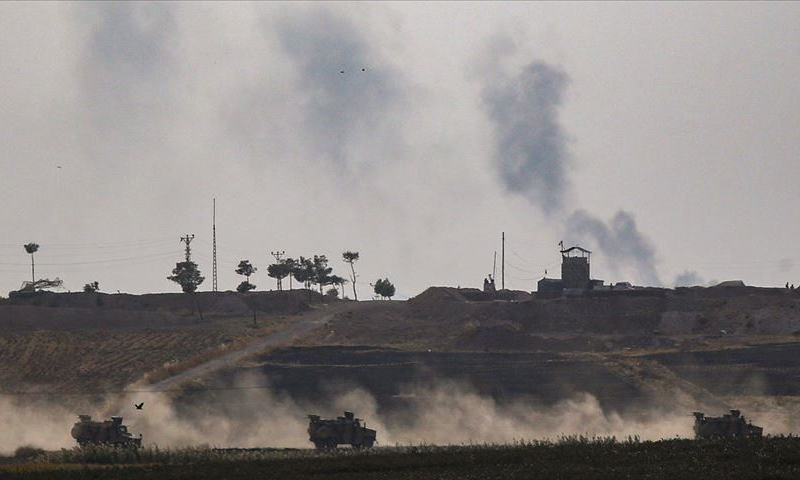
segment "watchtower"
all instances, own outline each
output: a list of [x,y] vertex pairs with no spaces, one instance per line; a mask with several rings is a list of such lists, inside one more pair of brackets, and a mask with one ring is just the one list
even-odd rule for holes
[[590,256],[592,252],[578,246],[574,246],[569,248],[561,250],[562,258],[562,276],[563,288],[568,289],[586,289],[590,288]]

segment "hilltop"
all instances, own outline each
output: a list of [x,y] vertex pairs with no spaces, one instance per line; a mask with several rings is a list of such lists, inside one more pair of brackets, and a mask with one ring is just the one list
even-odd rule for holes
[[[500,299],[490,299],[475,290],[433,286],[411,300],[357,302],[326,299],[311,291],[131,295],[82,293],[51,294],[0,301],[0,391],[51,392],[50,400],[66,393],[94,393],[98,400],[69,398],[68,408],[102,412],[105,391],[122,400],[121,390],[134,384],[136,389],[169,392],[169,398],[149,398],[148,404],[170,401],[166,419],[145,415],[131,426],[159,444],[202,442],[210,434],[197,425],[224,423],[226,430],[212,434],[219,446],[306,446],[302,412],[314,411],[331,416],[343,408],[358,410],[380,424],[383,440],[402,442],[426,441],[437,443],[510,440],[584,431],[640,433],[648,438],[691,434],[691,424],[683,417],[692,410],[718,411],[739,406],[770,433],[795,432],[800,404],[800,294],[786,290],[745,287],[716,288],[650,289],[555,298],[522,292],[500,292]],[[284,413],[279,428],[257,429],[262,422],[272,425],[275,419],[252,420],[265,408]],[[166,432],[172,423],[199,416],[205,420],[178,423],[178,434]],[[439,419],[452,417],[459,429]],[[120,412],[131,418],[130,404]],[[479,421],[489,415],[488,425]]]
[[0,300],[0,385],[5,390],[23,385],[36,389],[120,388],[169,365],[172,373],[226,351],[243,347],[256,338],[276,331],[312,312],[331,312],[330,319],[295,342],[297,346],[368,346],[413,351],[623,353],[704,350],[756,343],[792,342],[800,333],[800,296],[798,292],[752,287],[655,289],[597,294],[580,297],[543,298],[523,292],[501,292],[501,300],[487,300],[476,290],[434,286],[408,301],[326,301],[316,292],[301,290],[279,292],[168,294],[43,293],[32,297]]

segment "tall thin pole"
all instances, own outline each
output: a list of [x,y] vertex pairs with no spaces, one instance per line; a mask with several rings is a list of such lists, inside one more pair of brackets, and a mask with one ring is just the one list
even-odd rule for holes
[[[285,251],[276,251],[271,253],[274,257],[276,259],[276,263],[280,264],[281,262],[281,258],[285,253]],[[277,287],[280,292],[282,289],[282,280],[281,276],[276,278],[277,282]]]
[[212,270],[212,291],[217,293],[218,289],[217,259],[216,231],[216,214],[215,216],[216,208],[215,197],[213,200],[212,231],[212,242],[213,246],[212,261],[213,265]]
[[505,290],[504,283],[505,273],[504,275],[505,268],[504,270],[505,264],[504,256],[505,236],[503,231],[502,233],[502,242],[501,263],[501,290]]
[[498,252],[494,251],[493,266],[493,268],[492,279],[496,278],[496,265],[497,253]]
[[185,243],[185,256],[186,262],[190,262],[191,260],[191,249],[190,245],[191,241],[195,238],[195,234],[186,234],[186,236],[182,237],[181,238],[181,242]]

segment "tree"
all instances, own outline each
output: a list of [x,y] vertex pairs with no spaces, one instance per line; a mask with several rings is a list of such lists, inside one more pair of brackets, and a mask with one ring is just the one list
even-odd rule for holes
[[291,291],[293,287],[292,285],[292,281],[297,263],[296,259],[290,258],[286,258],[284,261],[285,268],[289,279],[289,290]]
[[321,296],[323,293],[323,287],[331,284],[331,276],[332,268],[328,266],[328,261],[325,255],[321,255],[319,256],[315,255],[313,261],[313,280],[319,287]]
[[350,264],[351,268],[351,282],[353,287],[354,299],[357,301],[356,281],[357,277],[354,270],[354,263],[359,260],[359,253],[352,251],[345,251],[342,255],[345,262]]
[[83,291],[89,293],[98,292],[99,290],[99,282],[95,281],[85,284],[83,288]]
[[171,276],[166,278],[179,284],[185,293],[191,293],[195,292],[197,288],[204,280],[204,278],[198,268],[197,264],[191,261],[186,261],[182,262],[178,262],[172,272]]
[[34,264],[34,253],[37,252],[40,246],[36,243],[30,242],[32,243],[24,244],[24,248],[27,253],[31,255],[32,280],[31,281],[35,283]]
[[249,282],[250,276],[256,272],[257,268],[252,265],[249,260],[241,260],[238,265],[238,267],[235,271],[237,274],[245,276],[246,280],[241,283],[236,289],[241,293],[247,292],[248,291],[253,290],[257,287]]
[[301,256],[294,265],[293,272],[294,279],[304,285],[306,289],[310,289],[312,281],[313,281],[315,272],[314,267],[314,262]]
[[387,298],[391,299],[395,294],[395,288],[393,284],[388,279],[379,279],[374,283],[374,292],[382,298]]
[[277,287],[279,291],[282,290],[282,279],[286,277],[291,275],[292,271],[292,266],[288,265],[286,260],[280,260],[275,263],[268,266],[268,276],[277,279]]
[[338,291],[344,292],[343,287],[344,289],[344,285],[347,281],[348,280],[344,278],[337,275],[330,275],[329,280],[329,284],[335,286],[337,290],[337,297],[338,295]]

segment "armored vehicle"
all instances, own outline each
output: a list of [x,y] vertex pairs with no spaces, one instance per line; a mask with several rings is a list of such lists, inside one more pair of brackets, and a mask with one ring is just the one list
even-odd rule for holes
[[748,438],[761,437],[763,434],[763,428],[746,421],[744,416],[742,416],[739,410],[730,410],[730,414],[725,414],[720,417],[707,417],[701,412],[692,412],[695,417],[694,430],[696,439],[731,438]]
[[361,419],[355,418],[353,412],[345,411],[343,416],[332,419],[321,419],[319,415],[309,415],[309,440],[314,443],[315,447],[319,450],[336,448],[339,444],[348,444],[355,448],[371,448],[376,440],[376,430],[366,428]]
[[110,420],[100,421],[92,421],[91,416],[87,415],[79,415],[79,421],[72,426],[71,434],[82,447],[90,444],[105,445],[109,445],[119,447],[141,447],[142,435],[135,436],[128,432],[127,427],[122,424],[122,417],[116,416],[112,416]]

